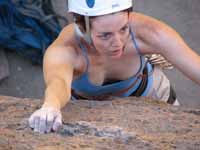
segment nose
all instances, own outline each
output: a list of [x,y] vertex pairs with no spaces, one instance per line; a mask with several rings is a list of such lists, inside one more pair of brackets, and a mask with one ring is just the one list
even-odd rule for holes
[[114,36],[113,34],[112,43],[112,47],[121,47],[122,43],[123,44],[121,35],[119,34],[115,34]]

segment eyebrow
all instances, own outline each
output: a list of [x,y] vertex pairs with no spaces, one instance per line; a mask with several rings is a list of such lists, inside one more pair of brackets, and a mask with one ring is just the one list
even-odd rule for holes
[[112,32],[99,32],[98,35],[103,35],[108,34],[112,34]]
[[128,26],[129,23],[126,23],[121,29],[127,26]]
[[[112,32],[99,32],[97,33],[102,35],[103,34],[112,34]],[[128,24],[127,22],[123,27],[120,28],[120,30],[129,25]]]

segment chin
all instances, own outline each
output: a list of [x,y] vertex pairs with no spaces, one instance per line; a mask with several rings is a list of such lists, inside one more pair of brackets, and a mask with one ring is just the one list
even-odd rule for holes
[[112,59],[117,59],[121,58],[121,54],[120,56],[111,56]]

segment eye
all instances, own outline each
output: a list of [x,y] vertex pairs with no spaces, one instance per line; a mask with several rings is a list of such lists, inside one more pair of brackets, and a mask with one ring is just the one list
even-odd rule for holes
[[101,40],[107,40],[112,36],[111,33],[104,33],[98,36]]
[[121,28],[120,32],[123,33],[127,31],[128,30],[128,26],[127,25],[125,26],[122,28]]

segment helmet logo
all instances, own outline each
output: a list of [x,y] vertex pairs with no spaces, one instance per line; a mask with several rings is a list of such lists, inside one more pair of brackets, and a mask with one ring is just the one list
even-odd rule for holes
[[94,6],[95,2],[95,0],[86,0],[86,2],[89,8],[92,8]]
[[117,3],[115,4],[113,4],[112,7],[113,9],[121,6]]

